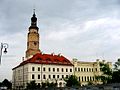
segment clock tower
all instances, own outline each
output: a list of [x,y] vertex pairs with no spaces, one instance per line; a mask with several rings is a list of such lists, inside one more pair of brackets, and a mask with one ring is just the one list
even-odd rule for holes
[[27,44],[26,57],[27,58],[30,56],[37,54],[35,53],[40,53],[39,44],[39,32],[38,34],[39,28],[37,26],[37,19],[35,13],[35,9],[32,17],[31,20],[31,27],[30,25],[29,30],[27,38]]

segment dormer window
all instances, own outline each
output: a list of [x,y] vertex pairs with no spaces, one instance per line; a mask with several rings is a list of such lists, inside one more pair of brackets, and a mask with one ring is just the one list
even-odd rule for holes
[[37,58],[37,60],[42,60],[42,58]]
[[45,59],[48,61],[51,61],[50,58]]

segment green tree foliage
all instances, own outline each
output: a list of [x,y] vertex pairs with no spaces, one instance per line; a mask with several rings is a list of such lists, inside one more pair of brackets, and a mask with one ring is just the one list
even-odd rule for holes
[[30,83],[27,83],[27,89],[32,90],[36,89],[37,87],[37,83],[36,85],[35,81],[31,81]]
[[116,71],[114,71],[112,77],[112,82],[115,83],[120,83],[120,70]]
[[115,83],[120,83],[120,59],[118,59],[116,63],[115,61],[114,68],[114,69],[112,77],[112,82]]
[[66,78],[64,79],[66,83],[66,86],[70,87],[73,86],[80,86],[80,84],[77,77],[75,75],[71,75],[71,76],[68,77],[70,78]]
[[57,83],[51,82],[50,84],[48,81],[44,82],[42,82],[40,86],[40,84],[37,85],[35,81],[31,81],[30,83],[27,83],[27,87],[26,90],[34,90],[42,88],[52,87],[56,87],[57,85]]
[[112,81],[112,69],[110,69],[109,65],[106,63],[99,63],[100,67],[100,71],[102,72],[102,75],[98,76],[95,77],[97,81],[102,81],[103,83],[104,84],[113,82]]
[[114,68],[115,71],[119,71],[120,69],[120,59],[118,59],[116,63],[115,61]]
[[2,83],[0,84],[4,86],[5,86],[9,89],[13,88],[12,87],[12,83],[6,79],[4,79]]
[[56,87],[57,85],[57,83],[51,82],[52,83],[47,82],[44,84],[48,87]]

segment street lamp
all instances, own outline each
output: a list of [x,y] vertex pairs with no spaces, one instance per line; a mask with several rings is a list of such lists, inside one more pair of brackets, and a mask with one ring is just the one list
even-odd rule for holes
[[[6,55],[7,51],[8,45],[7,43],[1,43],[0,56],[0,65],[1,63],[1,59],[2,53],[3,51]],[[3,50],[4,48],[4,52]]]

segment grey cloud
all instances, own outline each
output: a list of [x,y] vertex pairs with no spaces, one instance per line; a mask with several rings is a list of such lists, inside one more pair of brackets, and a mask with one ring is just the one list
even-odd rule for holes
[[[114,61],[117,57],[119,57],[120,52],[119,49],[120,36],[119,29],[120,31],[119,23],[120,9],[119,11],[120,5],[120,1],[118,0],[58,0],[5,0],[0,0],[0,42],[8,42],[10,46],[9,49],[8,56],[12,55],[16,57],[10,57],[8,60],[8,57],[3,56],[3,63],[0,69],[0,80],[4,78],[8,78],[11,79],[12,77],[12,73],[11,69],[15,66],[19,64],[21,61],[21,57],[24,56],[26,48],[26,40],[29,24],[30,26],[30,19],[32,15],[34,6],[35,6],[37,18],[38,18],[38,25],[40,29],[39,31],[40,33],[40,49],[45,53],[50,53],[54,52],[58,54],[59,53],[61,53],[71,59],[75,57],[79,59],[89,60],[94,60],[98,57],[99,58],[104,53],[106,57],[106,59],[113,59],[110,61]],[[91,21],[98,21],[96,20],[107,18],[108,17],[109,19],[101,25],[95,26],[93,23],[87,30],[83,27],[85,27],[85,23]],[[45,38],[50,35],[50,33],[56,32],[60,32],[62,33],[65,31],[64,35],[66,35],[66,37],[60,40],[58,39],[61,37],[56,37],[57,40],[48,38]],[[72,30],[77,32],[79,33],[73,33],[71,36]],[[9,63],[11,65],[6,69],[6,67]],[[7,71],[3,71],[5,69]],[[96,55],[97,52],[98,55]],[[106,23],[109,22],[111,23]]]

